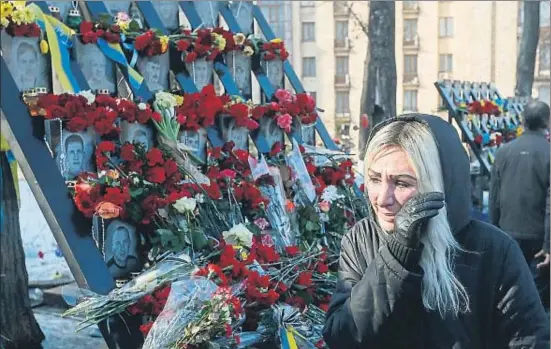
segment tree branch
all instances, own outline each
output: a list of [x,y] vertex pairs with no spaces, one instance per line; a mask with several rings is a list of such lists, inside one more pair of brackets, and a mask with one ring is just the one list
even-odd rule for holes
[[352,17],[358,24],[365,35],[368,35],[368,27],[367,23],[364,23],[357,13],[352,9],[352,5],[351,4],[347,2],[345,6],[347,7]]

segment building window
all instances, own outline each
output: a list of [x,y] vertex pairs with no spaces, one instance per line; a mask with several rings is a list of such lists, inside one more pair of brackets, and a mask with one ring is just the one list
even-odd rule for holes
[[317,100],[317,93],[316,91],[312,91],[308,93],[310,94],[310,95],[316,102]]
[[550,86],[540,86],[538,89],[538,99],[548,104],[549,106],[550,102],[550,95],[551,91],[550,90]]
[[418,56],[416,55],[404,55],[404,74],[407,75],[416,76],[417,74],[417,62]]
[[550,70],[550,54],[551,46],[549,41],[547,42],[541,42],[539,46],[539,56],[538,60],[539,64],[539,71],[545,71]]
[[315,1],[301,1],[300,3],[301,7],[315,7]]
[[550,5],[549,1],[541,1],[540,4],[540,27],[549,27],[550,25]]
[[349,57],[347,56],[337,56],[336,59],[336,75],[339,76],[344,76],[348,74],[349,72]]
[[407,10],[413,10],[418,8],[418,1],[403,1],[403,8]]
[[408,90],[404,91],[404,107],[403,105],[404,112],[416,112],[417,110],[417,90]]
[[302,25],[302,41],[305,42],[310,42],[315,41],[315,23],[313,22],[303,22]]
[[410,44],[414,43],[417,37],[417,20],[415,19],[405,19],[404,22],[404,43],[406,43]]
[[350,113],[349,104],[349,93],[345,91],[337,91],[336,94],[336,114],[346,114]]
[[454,32],[454,24],[453,17],[443,17],[439,18],[439,36],[442,37],[452,37]]
[[316,62],[315,57],[303,57],[303,71],[302,73],[303,77],[315,77],[316,75]]
[[257,3],[272,29],[276,37],[283,39],[287,47],[293,47],[292,26],[292,4],[289,2],[283,2],[279,0],[264,0]]
[[346,45],[346,41],[348,37],[348,21],[336,21],[335,28],[335,33],[336,47],[345,47]]
[[453,70],[453,59],[451,54],[440,54],[439,57],[439,72],[443,73],[444,72],[451,73]]

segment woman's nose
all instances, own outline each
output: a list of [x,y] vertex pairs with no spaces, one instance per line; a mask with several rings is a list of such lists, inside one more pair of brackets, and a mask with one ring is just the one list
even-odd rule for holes
[[377,201],[377,205],[380,207],[384,207],[391,206],[394,202],[394,189],[392,185],[382,182],[378,189]]

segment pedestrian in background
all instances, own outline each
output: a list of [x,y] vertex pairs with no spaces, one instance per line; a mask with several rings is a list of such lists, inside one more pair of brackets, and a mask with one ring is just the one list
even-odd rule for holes
[[550,115],[550,108],[546,103],[539,101],[531,101],[525,107],[523,112],[525,131],[519,138],[502,146],[496,153],[495,161],[492,167],[490,193],[490,221],[516,239],[531,270],[543,304],[545,308],[549,309],[549,200],[550,174],[550,145],[546,138]]

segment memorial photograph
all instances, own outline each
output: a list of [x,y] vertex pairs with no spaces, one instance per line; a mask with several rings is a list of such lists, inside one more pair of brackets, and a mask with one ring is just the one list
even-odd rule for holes
[[57,139],[62,141],[52,145],[56,162],[60,171],[66,180],[74,180],[81,172],[92,171],[94,167],[92,160],[95,144],[95,136],[93,131],[81,132],[75,133],[63,130],[62,136]]
[[139,271],[141,267],[138,253],[139,241],[139,235],[134,227],[129,224],[117,219],[108,222],[105,226],[105,244],[104,248],[105,256],[105,261],[110,271],[114,278],[121,278],[128,277],[131,272]]
[[121,145],[127,142],[134,143],[138,143],[142,145],[146,151],[150,149],[154,146],[154,133],[152,128],[147,125],[142,124],[135,122],[131,123],[123,120],[120,124],[121,131],[120,138]]

